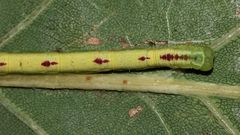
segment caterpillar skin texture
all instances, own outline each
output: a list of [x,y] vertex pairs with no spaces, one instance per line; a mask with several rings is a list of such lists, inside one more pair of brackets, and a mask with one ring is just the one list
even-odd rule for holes
[[59,53],[54,52],[48,53],[0,53],[0,73],[48,73],[71,72],[97,72],[113,70],[145,69],[147,68],[166,67],[174,68],[193,69],[204,71],[208,71],[213,68],[213,64],[214,54],[211,48],[204,46],[183,45],[179,45],[166,48],[154,49],[140,49],[130,50],[108,51],[95,51],[81,52]]

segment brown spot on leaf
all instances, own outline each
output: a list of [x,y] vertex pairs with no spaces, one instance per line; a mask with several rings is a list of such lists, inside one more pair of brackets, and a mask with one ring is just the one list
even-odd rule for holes
[[128,112],[129,117],[134,117],[138,115],[143,109],[143,107],[139,105],[140,106],[134,107],[136,108],[131,108]]
[[123,80],[123,84],[128,84],[128,81],[127,80]]
[[119,40],[119,42],[123,49],[124,48],[128,48],[130,46],[126,39],[122,37],[120,37]]
[[93,78],[90,76],[86,76],[85,80],[88,81],[89,81]]
[[99,38],[95,37],[91,37],[86,40],[86,44],[93,45],[100,45],[102,42]]

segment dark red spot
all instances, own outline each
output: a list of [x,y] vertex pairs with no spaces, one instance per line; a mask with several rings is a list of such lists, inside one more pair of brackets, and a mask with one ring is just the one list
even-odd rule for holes
[[49,67],[51,63],[49,61],[45,61],[41,63],[42,66]]
[[168,61],[173,60],[173,55],[171,54],[167,54],[167,59]]
[[110,61],[106,59],[105,60],[104,58],[103,63],[108,63]]
[[0,66],[4,66],[8,64],[4,62],[0,62]]
[[98,58],[97,58],[93,61],[98,64],[102,64],[102,59]]
[[162,58],[160,59],[166,60],[166,55],[163,55],[159,57]]
[[174,59],[174,55],[170,54],[166,54],[159,57],[164,60],[168,60],[169,61]]
[[101,65],[101,64],[106,63],[108,63],[110,61],[107,59],[96,58],[93,62],[94,62]]
[[51,62],[47,60],[43,62],[42,61],[41,65],[46,67],[50,67],[52,65],[57,65],[59,63],[55,62]]
[[145,61],[146,59],[150,59],[150,57],[144,56],[140,57],[139,56],[138,60]]
[[51,62],[51,65],[57,65],[59,63],[55,62]]
[[189,58],[189,56],[187,55],[182,55],[174,54],[176,55],[170,54],[165,54],[160,56],[161,59],[170,61],[173,60],[179,60],[177,59],[184,60],[188,60]]
[[174,57],[177,61],[179,57],[177,53]]

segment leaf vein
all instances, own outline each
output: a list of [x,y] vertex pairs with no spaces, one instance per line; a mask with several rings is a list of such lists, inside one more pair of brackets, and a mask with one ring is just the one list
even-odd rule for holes
[[235,27],[226,34],[222,36],[223,37],[217,39],[212,42],[212,47],[215,51],[219,50],[227,44],[229,43],[240,35],[240,25],[238,25]]
[[168,39],[172,38],[171,37],[171,32],[169,19],[168,15],[172,4],[173,2],[173,0],[171,0],[167,9],[166,14],[167,27],[168,31]]
[[27,27],[32,24],[32,23],[43,11],[47,9],[47,7],[51,4],[53,0],[45,0],[38,6],[37,6],[35,10],[34,10],[28,15],[20,22],[6,34],[2,37],[0,39],[0,47],[2,47],[11,39],[16,35]]
[[208,97],[197,97],[199,98],[201,102],[203,102],[206,107],[211,111],[214,116],[218,121],[221,125],[223,125],[226,130],[227,131],[233,135],[236,135],[240,134],[240,132],[234,127],[233,126],[233,125],[229,119],[221,114],[221,113],[217,108],[210,100]]
[[147,96],[143,94],[138,94],[138,97],[144,101],[153,111],[157,116],[163,125],[166,130],[167,134],[170,135],[171,135],[171,131],[170,131],[169,127],[165,121],[162,117],[163,117],[161,113],[158,111],[157,110],[155,107],[155,105],[153,101]]
[[[23,87],[49,88],[55,88],[82,89],[91,90],[95,89],[102,90],[100,89],[107,90],[130,91],[154,92],[157,93],[166,93],[186,95],[191,95],[212,96],[224,97],[233,98],[240,98],[240,86],[238,85],[235,86],[223,84],[217,84],[205,82],[199,82],[169,78],[165,77],[161,77],[153,75],[148,76],[140,75],[117,74],[97,74],[93,75],[85,74],[78,75],[72,74],[65,74],[63,75],[59,74],[57,75],[43,75],[45,76],[37,75],[33,75],[29,76],[25,75],[6,75],[0,77],[0,86]],[[94,78],[94,82],[86,83],[86,76],[90,76]],[[129,84],[127,86],[122,84],[122,80],[128,80]]]
[[7,110],[13,114],[20,120],[24,123],[37,134],[40,135],[48,135],[48,134],[45,130],[41,128],[41,126],[36,123],[29,115],[24,112],[18,107],[13,103],[6,97],[4,96],[3,92],[0,92],[0,102]]

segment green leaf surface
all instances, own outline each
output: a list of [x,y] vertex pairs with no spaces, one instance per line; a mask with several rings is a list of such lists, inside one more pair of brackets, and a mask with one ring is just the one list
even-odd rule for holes
[[[205,74],[197,71],[182,71],[165,69],[136,72],[127,74],[140,74],[147,77],[153,75],[174,80],[183,80],[233,86],[239,89],[240,81],[240,0],[214,0],[210,1],[196,0],[150,0],[146,1],[140,0],[131,1],[127,0],[57,0],[0,0],[0,51],[28,52],[51,51],[61,50],[65,51],[106,50],[127,48],[152,47],[141,44],[148,40],[159,41],[166,40],[171,44],[190,43],[202,43],[207,44],[215,50],[216,54],[213,71]],[[212,134],[223,135],[227,134],[236,135],[240,134],[240,98],[227,98],[211,96],[207,97],[198,95],[192,96],[185,94],[180,95],[131,92],[89,91],[74,89],[47,89],[1,87],[0,92],[0,134],[4,135],[9,134],[64,134],[68,135],[73,134],[164,134],[172,135],[191,134],[203,135]],[[98,38],[101,42],[97,45],[91,45],[88,41],[90,37]],[[109,79],[114,79],[110,77],[105,80],[107,85]],[[209,87],[213,92],[215,87]]]

